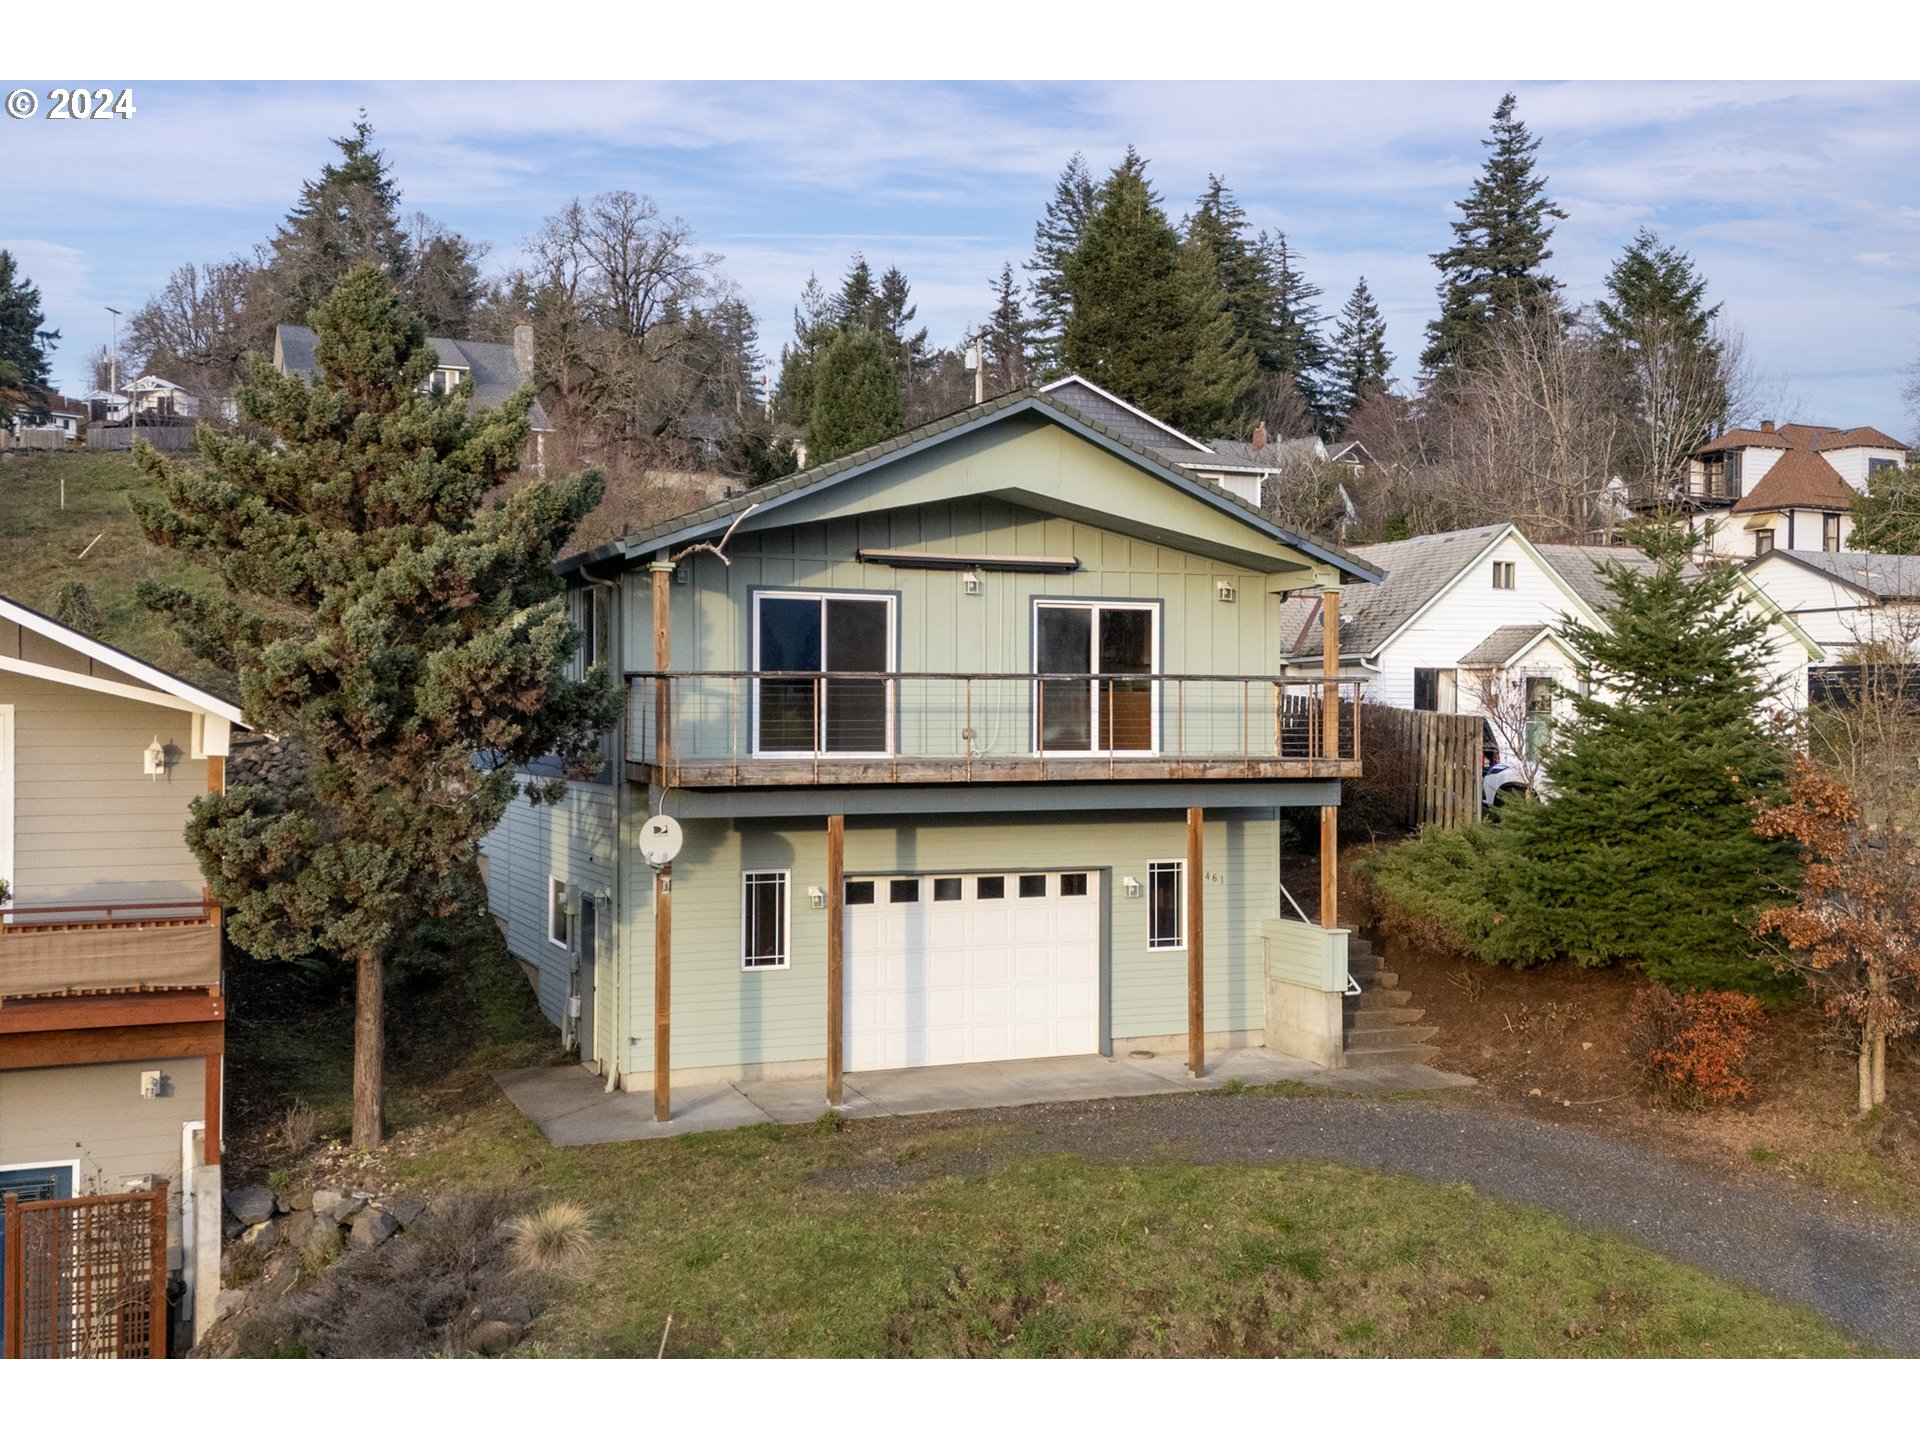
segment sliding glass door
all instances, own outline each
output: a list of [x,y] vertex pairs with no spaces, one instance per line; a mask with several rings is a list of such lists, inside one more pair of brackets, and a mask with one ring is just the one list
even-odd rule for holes
[[1152,753],[1158,749],[1155,675],[1158,669],[1157,606],[1142,604],[1104,604],[1045,601],[1035,606],[1035,673],[1055,677],[1036,684],[1036,726],[1038,749],[1049,752],[1112,753]]
[[755,751],[760,754],[889,754],[892,749],[891,681],[883,677],[893,669],[893,600],[889,597],[764,593],[755,596],[754,669],[761,672],[803,672],[794,679],[761,678],[755,681]]

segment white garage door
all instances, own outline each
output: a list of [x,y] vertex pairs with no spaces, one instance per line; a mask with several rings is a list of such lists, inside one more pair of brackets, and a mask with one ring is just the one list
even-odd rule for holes
[[1099,1048],[1099,875],[1086,870],[1040,874],[862,877],[846,882],[846,1067],[853,1071],[1093,1053]]

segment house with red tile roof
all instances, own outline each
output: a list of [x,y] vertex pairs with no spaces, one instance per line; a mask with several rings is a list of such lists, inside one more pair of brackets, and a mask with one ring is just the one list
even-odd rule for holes
[[1755,428],[1736,427],[1706,443],[1690,457],[1686,481],[1661,503],[1681,505],[1703,536],[1712,531],[1702,548],[1726,558],[1750,559],[1773,550],[1840,552],[1850,547],[1853,496],[1864,492],[1871,474],[1907,463],[1908,446],[1871,426],[1844,428],[1789,423],[1777,426],[1768,419]]

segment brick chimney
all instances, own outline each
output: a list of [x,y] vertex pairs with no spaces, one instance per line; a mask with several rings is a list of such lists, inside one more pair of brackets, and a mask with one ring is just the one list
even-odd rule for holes
[[1257,453],[1264,450],[1268,442],[1268,432],[1263,419],[1254,428],[1251,439],[1251,447]]
[[1773,433],[1775,430],[1775,423],[1772,419],[1761,420],[1760,429],[1762,433]]
[[530,323],[522,322],[515,325],[513,333],[513,350],[516,369],[523,378],[530,378],[534,370],[534,332]]

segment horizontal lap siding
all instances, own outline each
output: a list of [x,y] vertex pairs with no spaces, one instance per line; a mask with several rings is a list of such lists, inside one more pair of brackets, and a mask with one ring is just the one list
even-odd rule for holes
[[490,911],[507,920],[509,952],[539,968],[538,991],[541,1009],[556,1026],[562,1022],[573,956],[548,940],[547,896],[550,877],[556,876],[590,894],[612,888],[614,845],[614,792],[611,786],[574,782],[557,805],[532,805],[522,796],[512,801],[500,825],[483,841]]
[[[826,882],[826,824],[688,821],[684,848],[674,863],[672,1061],[675,1068],[824,1060],[826,1032],[826,911],[809,906],[807,891]],[[1184,858],[1184,813],[1163,815],[1017,816],[904,825],[849,817],[846,835],[847,874],[964,873],[1086,869],[1101,871],[1111,921],[1112,1033],[1120,1037],[1180,1032],[1186,1027],[1186,952],[1151,952],[1146,947],[1146,899],[1126,897],[1122,880],[1130,875],[1144,883],[1149,860]],[[1258,1029],[1264,1024],[1263,964],[1258,922],[1275,914],[1275,823],[1266,812],[1223,812],[1206,823],[1207,1028]],[[790,869],[791,920],[788,969],[741,970],[741,874],[748,869]],[[629,900],[628,1070],[651,1066],[653,1021],[651,876],[636,865]]]
[[[81,898],[186,898],[200,896],[204,879],[184,837],[191,801],[206,790],[208,762],[191,758],[191,713],[10,674],[0,674],[0,705],[14,706],[14,875],[16,902],[29,905]],[[174,761],[163,778],[144,775],[143,754],[156,738],[169,747]]]

